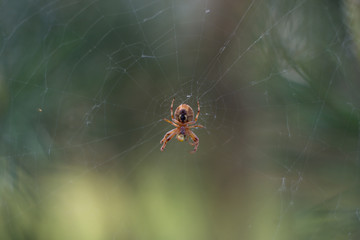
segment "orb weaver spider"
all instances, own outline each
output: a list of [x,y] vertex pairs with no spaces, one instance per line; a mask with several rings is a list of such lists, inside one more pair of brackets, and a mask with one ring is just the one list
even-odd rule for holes
[[200,112],[200,108],[199,101],[197,101],[198,107],[198,112],[193,122],[194,112],[190,106],[186,104],[182,104],[177,107],[174,114],[173,111],[173,106],[175,99],[175,97],[172,101],[170,109],[171,117],[171,121],[167,119],[162,119],[171,124],[176,127],[176,128],[169,131],[165,134],[163,138],[159,143],[164,145],[159,149],[164,152],[167,143],[176,135],[177,140],[181,142],[186,141],[189,136],[192,141],[189,141],[190,146],[191,145],[195,147],[191,153],[196,153],[199,143],[199,138],[195,135],[196,134],[189,129],[194,128],[205,128],[201,125],[191,125],[196,123],[198,119]]

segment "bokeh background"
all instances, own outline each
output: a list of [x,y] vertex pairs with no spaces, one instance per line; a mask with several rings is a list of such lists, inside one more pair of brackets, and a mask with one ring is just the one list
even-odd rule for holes
[[[218,1],[214,0],[98,0],[10,1],[2,0],[0,7],[0,239],[149,239],[164,240],[255,239],[360,239],[360,67],[360,2],[356,0],[337,1],[283,0]],[[173,139],[161,153],[159,141],[173,127],[161,119],[170,117],[170,103],[175,96],[175,106],[185,102],[196,109],[196,101],[200,101],[201,110],[199,122],[207,128],[193,130],[201,140],[196,154],[190,154],[192,146]]]

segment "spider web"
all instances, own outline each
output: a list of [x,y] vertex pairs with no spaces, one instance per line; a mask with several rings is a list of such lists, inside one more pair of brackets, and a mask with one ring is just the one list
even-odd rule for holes
[[[347,239],[359,239],[360,208],[359,199],[360,142],[358,80],[359,76],[356,23],[358,4],[354,1],[327,1],[317,2],[305,0],[190,1],[140,0],[64,1],[19,1],[0,1],[0,77],[1,148],[0,175],[0,239],[34,238],[39,239]],[[160,139],[173,127],[161,119],[170,117],[170,104],[175,97],[175,107],[185,102],[195,109],[199,100],[201,109],[198,121],[205,129],[193,129],[201,141],[196,154],[189,153],[194,147],[174,139],[169,142],[164,152],[160,152]]]

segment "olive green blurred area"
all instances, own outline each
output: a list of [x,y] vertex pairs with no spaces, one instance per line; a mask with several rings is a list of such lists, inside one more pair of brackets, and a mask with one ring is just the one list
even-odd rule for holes
[[[0,1],[0,239],[123,239],[172,240],[247,239],[251,240],[284,239],[360,239],[360,66],[360,2],[356,0],[337,1],[283,0],[216,1],[212,0],[180,1],[176,0],[28,1]],[[174,127],[161,119],[170,117],[170,103],[175,96],[175,107],[185,102],[195,110],[198,99],[201,107],[198,123],[204,125],[205,129],[193,129],[201,141],[196,154],[189,154],[194,146],[172,139],[161,153],[159,143],[165,133]]]

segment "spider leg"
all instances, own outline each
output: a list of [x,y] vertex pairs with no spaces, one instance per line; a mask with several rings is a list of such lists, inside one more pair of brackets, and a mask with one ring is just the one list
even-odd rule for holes
[[[198,111],[196,116],[194,120],[195,121],[191,121],[187,123],[188,125],[193,124],[195,124],[197,122],[200,112],[200,108],[199,101],[197,101],[198,105]],[[201,126],[200,124],[198,127]]]
[[184,124],[175,119],[172,119],[172,121],[179,125],[183,125]]
[[204,128],[204,126],[200,125],[194,125],[192,126],[187,127],[190,128],[198,128],[196,127],[200,128]]
[[173,129],[169,131],[164,135],[163,139],[160,141],[161,144],[168,139],[170,135],[172,135],[175,131],[176,130],[178,129]]
[[161,148],[159,149],[162,151],[164,151],[166,144],[178,133],[178,129],[176,128],[174,129],[169,131],[165,134],[163,138],[160,142],[160,144],[163,144]]
[[199,100],[197,101],[198,107],[198,111],[194,121],[195,123],[197,121],[200,113],[200,109]]
[[173,110],[173,105],[175,100],[175,96],[172,101],[171,108],[170,107],[171,113],[171,119],[174,119]]
[[172,122],[169,120],[164,118],[163,120],[171,124],[176,127],[180,127],[178,125],[173,122]]
[[191,139],[192,139],[193,143],[189,143],[194,146],[193,152],[192,150],[191,153],[195,153],[197,150],[199,143],[199,138],[190,130],[188,130],[188,134]]

